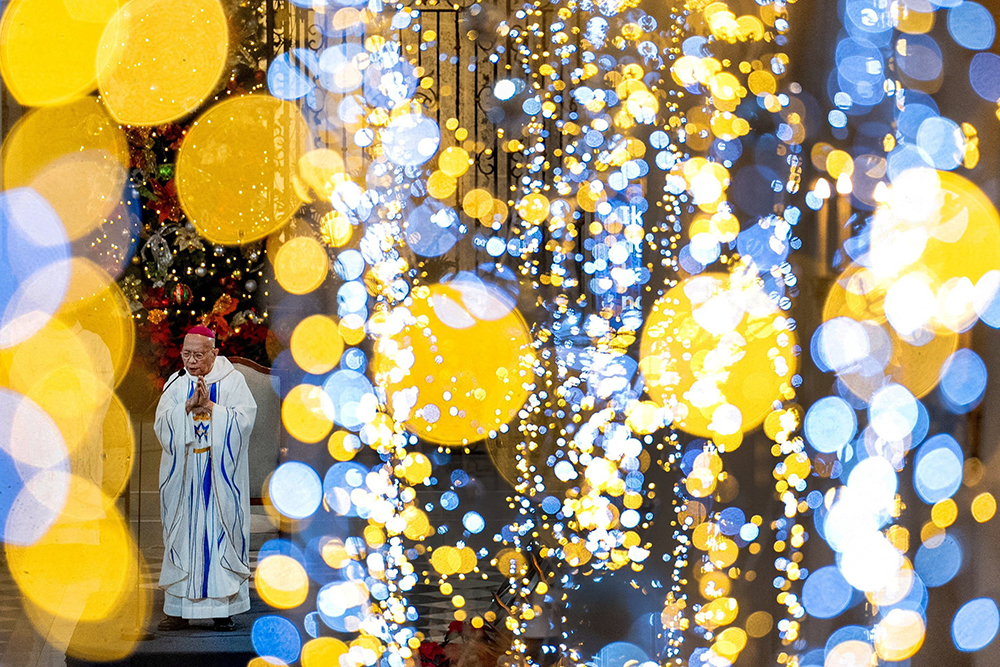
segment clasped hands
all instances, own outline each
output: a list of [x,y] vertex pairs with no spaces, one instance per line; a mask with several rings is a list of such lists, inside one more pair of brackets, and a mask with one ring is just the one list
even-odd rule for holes
[[199,377],[193,394],[185,403],[186,412],[189,414],[193,412],[200,416],[206,415],[211,416],[214,404],[211,400],[209,390],[203,378]]

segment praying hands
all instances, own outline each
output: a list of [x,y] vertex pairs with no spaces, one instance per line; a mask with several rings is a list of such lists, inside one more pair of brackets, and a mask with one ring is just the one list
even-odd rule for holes
[[208,388],[203,378],[199,377],[193,394],[185,403],[186,412],[189,414],[193,412],[198,416],[202,416],[206,415],[211,416],[214,405],[211,400]]

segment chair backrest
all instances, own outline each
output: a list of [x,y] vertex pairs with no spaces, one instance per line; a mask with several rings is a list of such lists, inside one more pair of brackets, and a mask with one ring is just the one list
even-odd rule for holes
[[270,369],[262,366],[250,360],[239,357],[228,357],[229,361],[243,374],[257,406],[256,418],[249,445],[249,471],[251,504],[262,504],[263,488],[269,474],[273,472],[280,462],[281,417],[280,412],[280,400],[272,381],[277,382],[279,378],[271,376]]

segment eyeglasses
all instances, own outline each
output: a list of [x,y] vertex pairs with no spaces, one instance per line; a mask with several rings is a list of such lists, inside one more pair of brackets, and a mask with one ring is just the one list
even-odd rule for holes
[[188,361],[201,362],[210,353],[200,352],[195,353],[187,351],[181,351],[181,357],[184,361]]

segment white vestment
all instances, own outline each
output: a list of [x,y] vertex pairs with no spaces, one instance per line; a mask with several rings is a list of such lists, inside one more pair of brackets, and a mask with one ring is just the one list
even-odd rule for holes
[[158,404],[154,429],[163,449],[160,468],[160,497],[164,542],[164,555],[159,584],[165,592],[165,614],[187,618],[222,618],[249,610],[249,558],[250,514],[248,444],[257,409],[244,377],[226,358],[219,356],[205,379],[214,407],[210,420],[199,421],[185,410],[185,402],[195,391],[196,377],[172,375]]

